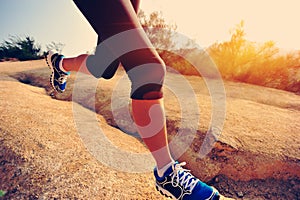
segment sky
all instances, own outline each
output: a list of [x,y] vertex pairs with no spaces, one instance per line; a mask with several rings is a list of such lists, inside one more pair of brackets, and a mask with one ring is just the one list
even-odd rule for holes
[[[243,19],[247,39],[256,42],[265,42],[271,40],[275,42],[278,47],[285,49],[295,49],[300,50],[300,11],[300,0],[185,0],[142,0],[140,8],[147,13],[155,11],[161,11],[167,22],[176,24],[178,32],[192,39],[195,39],[200,46],[206,47],[216,42],[222,42],[230,39],[230,31]],[[71,0],[0,0],[0,43],[7,39],[12,35],[23,36],[32,36],[42,47],[45,51],[45,46],[53,41],[65,44],[63,52],[66,56],[73,56],[93,50],[96,44],[97,36],[86,20],[79,11]]]

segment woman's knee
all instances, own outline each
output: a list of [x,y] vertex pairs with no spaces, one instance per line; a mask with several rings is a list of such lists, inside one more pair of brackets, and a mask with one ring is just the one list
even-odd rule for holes
[[132,83],[131,98],[136,99],[158,99],[163,97],[162,87],[164,82],[166,71],[166,67],[164,62],[159,58],[154,60],[155,61],[132,68],[131,70],[127,72],[130,79]]

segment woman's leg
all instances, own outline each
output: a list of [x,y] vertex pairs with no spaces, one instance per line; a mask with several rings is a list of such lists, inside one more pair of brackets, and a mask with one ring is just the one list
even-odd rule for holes
[[[78,0],[74,0],[75,3],[77,7],[78,7],[90,24],[94,29],[98,35],[98,40],[97,44],[99,45],[103,40],[98,26],[96,22],[99,17],[100,14],[101,17],[101,13],[99,14],[95,8],[99,7],[99,2],[93,3],[95,2],[89,3]],[[62,65],[66,72],[67,71],[79,71],[87,74],[91,74],[88,69],[85,62],[88,56],[88,54],[83,54],[73,58],[64,58]],[[109,79],[113,77],[116,71],[119,66],[120,62],[117,58],[108,66],[101,76],[106,79]],[[134,9],[135,13],[138,13],[139,9],[140,0],[131,0],[131,3]],[[107,16],[103,16],[104,19]],[[97,76],[97,78],[100,78],[100,76]]]
[[89,71],[86,66],[86,60],[89,55],[87,54],[83,54],[73,58],[64,58],[62,61],[62,66],[65,71],[77,71],[88,74],[90,75],[91,73]]
[[[88,4],[86,0],[74,0],[75,3],[93,27],[100,37],[102,41],[122,32],[134,29],[140,29],[137,33],[138,40],[142,41],[147,48],[127,53],[119,57],[118,59],[129,74],[129,76],[132,82],[132,92],[131,96],[133,100],[132,102],[133,116],[139,127],[142,127],[145,123],[149,122],[149,109],[154,105],[157,109],[155,116],[160,122],[163,125],[160,130],[149,137],[149,130],[147,130],[140,128],[139,132],[145,143],[149,149],[153,154],[159,169],[173,161],[170,155],[167,139],[165,124],[165,118],[163,110],[162,94],[161,89],[163,82],[165,71],[165,66],[163,62],[155,51],[153,47],[148,45],[149,41],[145,33],[141,29],[136,13],[138,9],[139,0],[107,1],[90,1]],[[136,67],[150,63],[154,65],[151,69],[147,69],[148,71],[136,76],[134,73],[130,73],[130,71],[134,71]],[[99,77],[101,73],[99,73],[99,62],[88,62],[87,67],[90,72],[97,77]],[[110,45],[107,52],[110,51],[114,54],[117,54],[115,50],[122,47],[122,43],[120,43],[115,47]],[[104,56],[96,51],[95,55],[88,58],[95,57],[99,57]],[[148,80],[150,84],[143,84],[143,80]],[[136,41],[131,41],[129,43],[133,43]]]
[[[86,12],[95,12],[95,19],[94,29],[99,31],[104,40],[109,38],[110,41],[107,46],[113,55],[119,55],[119,49],[128,49],[132,51],[126,52],[118,58],[125,69],[132,83],[132,88],[131,92],[133,117],[138,129],[140,135],[152,154],[157,164],[157,170],[154,170],[157,188],[163,193],[178,199],[184,198],[191,200],[197,199],[199,200],[203,199],[216,200],[220,197],[217,191],[210,187],[193,176],[189,171],[182,168],[183,164],[175,163],[170,154],[167,138],[165,113],[164,111],[162,87],[166,71],[164,63],[152,46],[150,42],[138,21],[137,16],[130,0],[110,1],[112,0],[100,1],[74,0],[78,6],[79,1],[83,5],[87,2],[95,4],[91,10]],[[86,60],[88,70],[94,75],[102,74],[97,61],[104,59],[103,48],[97,48],[95,55],[89,56]],[[122,41],[118,41],[118,36],[121,36]],[[128,48],[127,45],[134,48]]]
[[163,99],[140,100],[132,99],[132,109],[134,120],[136,124],[140,134],[143,139],[144,143],[145,143],[155,159],[157,166],[158,171],[160,176],[162,176],[164,172],[170,165],[174,163],[174,161],[171,156],[169,150],[168,143],[166,135],[167,131],[166,130],[166,122],[164,110]]

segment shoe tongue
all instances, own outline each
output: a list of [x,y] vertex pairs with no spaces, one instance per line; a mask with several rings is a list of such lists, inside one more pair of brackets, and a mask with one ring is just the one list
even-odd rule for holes
[[169,176],[173,171],[173,167],[172,169],[173,165],[172,165],[165,171],[164,176],[164,177]]

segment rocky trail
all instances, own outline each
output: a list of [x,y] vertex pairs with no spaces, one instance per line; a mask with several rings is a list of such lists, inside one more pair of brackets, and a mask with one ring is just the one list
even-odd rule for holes
[[[125,168],[128,172],[122,170],[126,164],[123,160],[130,160],[131,156],[141,155],[148,159],[149,153],[139,138],[131,121],[126,115],[128,111],[122,101],[112,102],[112,96],[116,94],[119,100],[128,96],[128,81],[125,80],[123,71],[119,70],[112,80],[100,80],[94,90],[88,82],[90,78],[84,76],[81,80],[76,79],[76,74],[71,74],[66,92],[51,97],[51,89],[48,82],[49,70],[43,60],[20,62],[0,62],[0,145],[0,189],[7,192],[1,199],[165,199],[155,189],[153,176],[148,162],[153,163],[151,159],[137,162],[142,166],[134,165]],[[168,73],[167,80],[175,85],[176,91],[165,87],[165,103],[169,138],[170,142],[177,136],[181,129],[187,132],[195,132],[191,145],[178,160],[187,162],[187,166],[196,176],[214,186],[225,195],[239,199],[254,199],[295,200],[300,198],[300,96],[293,93],[241,83],[224,82],[226,91],[226,118],[222,134],[210,153],[202,159],[199,155],[204,138],[209,126],[212,108],[210,96],[204,81],[198,77],[184,77],[192,87],[200,110],[200,121],[195,130],[182,122],[181,109],[177,94],[186,89],[179,81],[179,75]],[[76,109],[80,109],[81,119],[85,124],[96,123],[113,146],[128,154],[112,154],[104,158],[107,163],[99,161],[86,146],[86,141],[93,145],[94,131],[87,125],[86,130],[92,137],[91,141],[87,141],[79,133],[80,126],[76,118]],[[174,155],[184,141],[184,138],[172,146]],[[74,86],[79,83],[84,87],[78,92],[74,92]],[[140,172],[136,170],[147,164],[150,169]],[[194,119],[195,113],[187,111],[188,119]],[[184,101],[189,106],[189,98]],[[87,118],[90,114],[94,119]],[[109,163],[116,164],[113,168]]]

